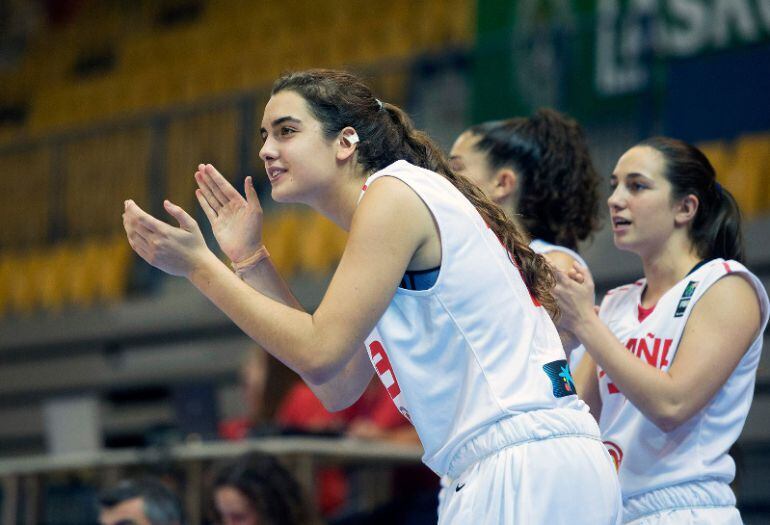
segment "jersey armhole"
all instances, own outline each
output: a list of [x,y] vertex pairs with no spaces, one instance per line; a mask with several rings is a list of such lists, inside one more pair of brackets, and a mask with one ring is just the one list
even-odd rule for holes
[[444,256],[446,252],[444,240],[439,222],[431,207],[425,200],[405,179],[394,173],[380,173],[375,180],[369,181],[367,187],[370,187],[383,177],[389,177],[397,180],[406,186],[422,203],[428,212],[430,216],[439,240],[440,257],[438,266],[429,269],[408,271],[406,273],[428,272],[436,270],[435,278],[429,288],[423,289],[410,289],[399,286],[398,292],[403,293],[421,293],[432,292],[438,285],[444,272],[441,271],[444,265]]

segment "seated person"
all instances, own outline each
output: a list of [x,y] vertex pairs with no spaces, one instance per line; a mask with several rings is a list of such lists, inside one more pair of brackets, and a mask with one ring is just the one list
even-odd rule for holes
[[117,485],[101,492],[98,497],[99,509],[99,525],[183,525],[181,506],[177,496],[161,482],[152,478],[144,478],[140,480],[124,480]]
[[215,470],[211,481],[209,514],[213,523],[220,525],[309,525],[322,523],[304,497],[299,485],[286,469],[272,456],[259,453],[250,453],[222,465]]
[[219,422],[219,436],[227,440],[238,440],[257,435],[270,434],[262,430],[265,422],[265,403],[264,399],[268,374],[268,354],[259,348],[255,347],[248,351],[241,365],[239,372],[243,411],[241,416]]
[[[271,435],[285,435],[306,434],[322,436],[345,436],[369,440],[381,440],[397,443],[420,444],[413,426],[396,408],[379,379],[374,378],[360,399],[350,407],[338,412],[329,412],[306,384],[293,373],[285,374],[288,369],[257,346],[249,351],[240,372],[244,408],[242,417],[223,422],[220,426],[220,434],[223,438],[233,440]],[[324,517],[336,516],[344,509],[349,493],[349,484],[345,470],[334,467],[327,467],[319,470],[317,477],[317,504]],[[436,477],[421,465],[414,468],[398,469],[394,485],[396,495],[419,492],[425,489],[432,491],[437,485]]]
[[241,416],[220,422],[219,433],[223,439],[233,440],[270,435],[303,434],[330,435],[344,435],[364,439],[378,439],[395,442],[419,444],[419,440],[412,426],[394,406],[381,383],[374,379],[359,400],[347,409],[332,413],[327,411],[309,387],[299,378],[257,346],[247,353],[240,370],[240,381],[243,403],[243,412]]

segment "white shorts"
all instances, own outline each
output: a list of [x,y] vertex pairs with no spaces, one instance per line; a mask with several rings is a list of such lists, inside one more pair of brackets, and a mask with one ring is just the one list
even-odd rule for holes
[[527,414],[500,421],[463,447],[465,456],[476,455],[479,459],[465,468],[456,478],[445,476],[442,480],[443,487],[439,496],[439,525],[517,525],[559,523],[568,523],[572,525],[616,525],[621,523],[622,507],[619,483],[612,460],[598,437],[598,428],[590,415],[574,411],[568,411],[591,419],[584,422],[589,431],[584,435],[576,434],[558,435],[544,439],[526,439],[511,443],[510,427]]
[[743,522],[735,505],[735,497],[731,489],[725,482],[716,480],[696,481],[662,488],[629,498],[624,503],[623,522],[628,525],[742,525]]

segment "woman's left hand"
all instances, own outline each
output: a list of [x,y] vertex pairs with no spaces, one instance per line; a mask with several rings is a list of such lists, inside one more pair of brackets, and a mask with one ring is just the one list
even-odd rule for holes
[[557,282],[553,290],[553,295],[557,300],[560,310],[560,317],[559,324],[571,332],[584,320],[591,316],[595,316],[594,303],[594,284],[591,274],[576,262],[571,269],[566,273],[557,269],[555,273]]
[[208,248],[196,221],[180,207],[167,200],[163,202],[165,210],[178,221],[180,227],[175,227],[160,221],[143,210],[133,200],[126,200],[123,223],[130,244],[133,250],[151,265],[171,275],[188,277],[195,268],[213,254]]

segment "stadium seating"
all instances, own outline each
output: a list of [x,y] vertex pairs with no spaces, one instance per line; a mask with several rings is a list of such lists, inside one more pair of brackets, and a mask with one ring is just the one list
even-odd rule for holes
[[[70,303],[87,305],[110,294],[93,282],[94,275],[74,274],[68,293],[54,290],[61,269],[79,266],[69,247],[79,243],[88,247],[81,254],[80,266],[95,268],[88,258],[113,249],[107,240],[121,233],[120,209],[126,197],[157,213],[160,199],[168,198],[189,210],[196,209],[193,173],[198,162],[212,163],[238,185],[245,175],[261,169],[253,145],[245,166],[242,134],[247,116],[239,105],[239,93],[256,99],[257,123],[271,81],[286,68],[379,66],[386,71],[370,79],[381,99],[401,104],[407,96],[407,69],[387,66],[420,54],[471,43],[474,20],[470,0],[431,1],[385,0],[348,4],[345,9],[329,9],[309,0],[287,3],[281,11],[263,2],[231,0],[194,3],[165,2],[119,3],[87,2],[68,23],[52,27],[31,39],[17,66],[0,74],[0,91],[4,99],[28,108],[24,121],[0,124],[0,160],[9,176],[0,178],[0,251],[15,269],[20,261],[36,263],[24,269],[21,282],[38,282],[36,286],[13,285],[14,293],[1,301],[6,311],[30,313],[41,306],[56,311]],[[326,271],[340,250],[337,228],[317,218],[289,211],[271,219],[266,236],[277,239],[271,249],[280,267],[289,273]],[[113,291],[127,289],[114,283],[106,287]],[[58,261],[55,272],[48,272],[51,261]],[[127,271],[111,273],[127,278]]]

